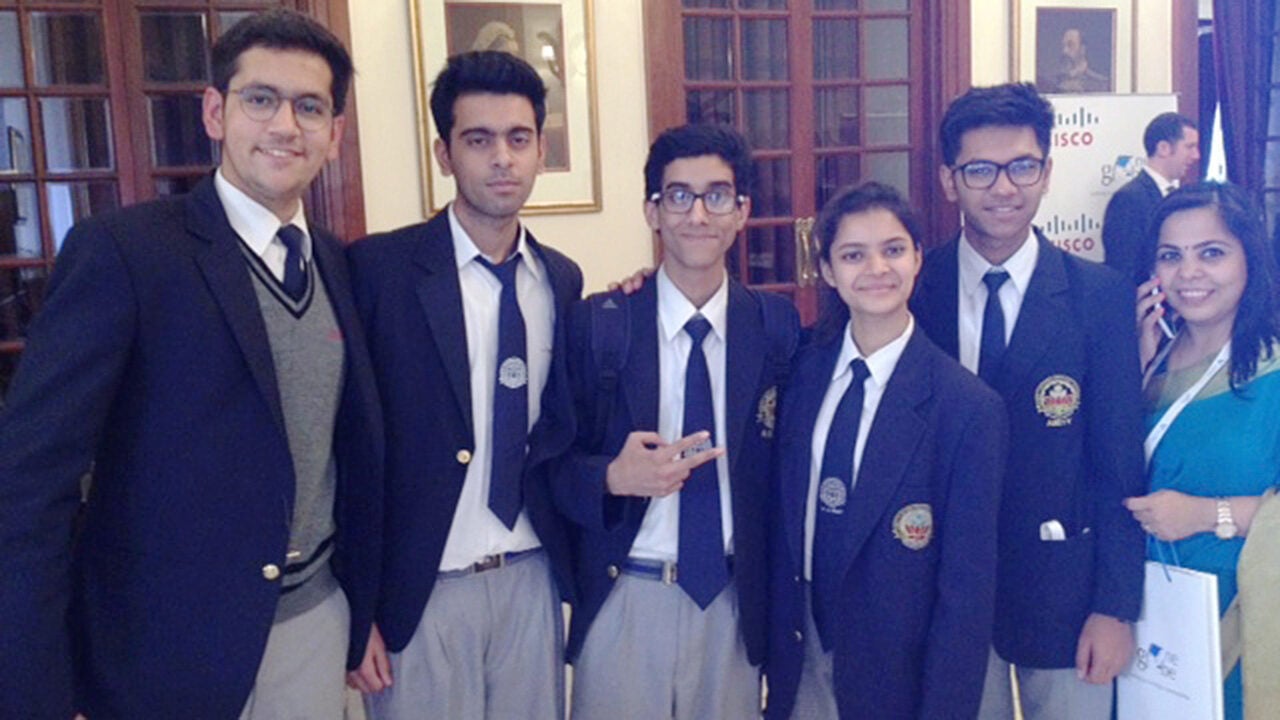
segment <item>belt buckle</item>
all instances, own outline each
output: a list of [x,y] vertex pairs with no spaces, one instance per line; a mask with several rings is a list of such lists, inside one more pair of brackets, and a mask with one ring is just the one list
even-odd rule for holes
[[664,562],[662,566],[662,582],[668,586],[676,583],[678,575],[676,562]]
[[505,558],[504,554],[500,553],[499,554],[489,555],[482,560],[473,565],[474,572],[478,573],[490,570],[502,568],[505,564]]

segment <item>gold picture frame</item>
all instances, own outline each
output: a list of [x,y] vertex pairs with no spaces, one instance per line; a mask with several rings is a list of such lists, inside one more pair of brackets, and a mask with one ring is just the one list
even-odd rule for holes
[[424,207],[430,215],[442,209],[455,195],[453,179],[442,175],[430,150],[438,133],[429,109],[431,85],[450,54],[475,49],[496,49],[510,51],[531,63],[548,86],[547,117],[542,130],[548,146],[547,160],[522,214],[550,214],[600,212],[602,205],[595,77],[595,57],[592,0],[526,0],[522,2],[502,2],[494,0],[411,0],[415,80]]
[[1135,3],[1131,0],[1013,0],[1011,56],[1013,77],[1018,80],[1033,82],[1042,93],[1131,93],[1136,84],[1135,31]]

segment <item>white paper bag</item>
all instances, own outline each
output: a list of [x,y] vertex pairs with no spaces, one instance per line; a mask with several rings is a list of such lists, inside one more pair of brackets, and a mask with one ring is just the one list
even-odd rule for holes
[[1221,663],[1219,606],[1216,575],[1147,561],[1145,568],[1143,613],[1135,625],[1136,651],[1134,660],[1117,680],[1117,720],[1221,720],[1223,716],[1223,680]]

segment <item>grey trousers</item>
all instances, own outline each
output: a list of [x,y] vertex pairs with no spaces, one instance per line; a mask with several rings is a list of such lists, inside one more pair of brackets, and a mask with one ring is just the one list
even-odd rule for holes
[[[1077,679],[1075,668],[1047,669],[1016,667],[1020,703],[1024,720],[1110,720],[1114,694],[1114,684],[1096,685]],[[1012,720],[1014,716],[1009,664],[992,649],[990,654],[978,720]]]
[[732,582],[703,612],[677,584],[625,575],[620,577],[587,634],[582,653],[574,664],[572,715],[575,720],[716,720],[739,720],[761,716],[760,671],[749,663],[738,625],[737,592]]
[[823,650],[811,609],[808,586],[806,586],[806,624],[804,646],[804,662],[792,712],[790,716],[791,720],[839,720],[833,680],[833,653]]
[[470,575],[438,578],[414,636],[402,652],[389,654],[393,681],[390,689],[365,698],[368,717],[375,720],[561,720],[564,716],[563,614],[545,554],[536,553],[504,567]]
[[342,590],[338,589],[316,606],[299,615],[273,625],[253,688],[240,715],[240,720],[343,720],[345,705],[345,676],[350,619],[348,603]]

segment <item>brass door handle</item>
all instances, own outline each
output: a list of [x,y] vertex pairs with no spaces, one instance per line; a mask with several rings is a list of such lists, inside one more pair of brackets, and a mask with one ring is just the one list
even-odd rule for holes
[[818,260],[820,256],[819,248],[813,236],[814,217],[796,217],[793,222],[794,241],[796,257],[796,282],[799,287],[811,287],[817,284],[820,274],[818,268]]

